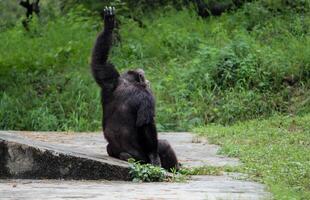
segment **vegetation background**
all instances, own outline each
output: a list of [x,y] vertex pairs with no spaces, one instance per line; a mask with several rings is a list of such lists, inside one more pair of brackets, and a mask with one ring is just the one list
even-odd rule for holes
[[[310,129],[309,125],[310,107],[310,2],[306,0],[255,0],[251,1],[213,0],[197,1],[175,0],[116,0],[110,1],[88,0],[62,0],[58,1],[40,0],[40,17],[34,16],[29,25],[30,30],[26,31],[22,25],[25,11],[16,1],[0,1],[0,129],[9,130],[84,131],[96,131],[101,129],[101,111],[99,90],[91,76],[89,66],[90,52],[97,34],[103,26],[99,11],[108,4],[117,7],[118,29],[111,60],[122,71],[131,68],[144,68],[156,96],[157,104],[157,127],[159,131],[175,131],[194,130],[210,137],[213,142],[223,145],[224,153],[241,158],[246,167],[245,171],[268,184],[277,199],[310,199]],[[230,8],[219,16],[209,15],[215,5]],[[201,5],[205,5],[204,9],[205,13],[201,13]]]

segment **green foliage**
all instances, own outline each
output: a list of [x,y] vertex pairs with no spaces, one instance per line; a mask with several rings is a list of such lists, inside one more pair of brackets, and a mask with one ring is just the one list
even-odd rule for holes
[[[276,5],[256,2],[246,4],[243,9],[214,18],[200,19],[193,10],[188,9],[176,11],[168,7],[147,14],[140,19],[145,27],[141,27],[133,19],[118,15],[121,22],[120,30],[121,42],[113,48],[111,60],[122,71],[131,68],[143,68],[155,94],[157,102],[157,126],[159,130],[188,130],[196,126],[212,123],[230,124],[239,121],[270,116],[276,113],[302,114],[310,111],[309,91],[310,69],[310,39],[309,34],[310,18],[306,11],[298,12],[286,8],[283,13],[264,8]],[[92,45],[102,25],[100,17],[82,6],[75,6],[65,15],[56,12],[49,14],[49,20],[34,18],[30,25],[30,32],[26,32],[19,21],[14,27],[0,32],[0,74],[0,129],[57,130],[90,131],[100,129],[101,111],[99,89],[92,79],[88,65]],[[42,0],[42,9],[54,6]]]
[[35,19],[30,24],[31,32],[26,32],[21,25],[0,33],[1,41],[6,41],[0,45],[1,52],[0,61],[0,92],[0,125],[1,129],[32,130],[98,130],[100,127],[100,117],[101,109],[98,90],[91,77],[88,67],[88,62],[92,41],[96,34],[94,29],[98,27],[99,17],[86,17],[85,15],[88,11],[81,7],[77,7],[65,16],[59,17],[45,25]]
[[149,164],[141,164],[138,162],[133,161],[135,160],[129,160],[130,166],[130,174],[134,182],[161,182],[166,180],[167,178],[167,173],[163,168],[159,167]]
[[267,184],[274,195],[275,199],[283,200],[296,199],[310,199],[310,147],[310,127],[309,123],[310,119],[310,114],[297,117],[288,117],[282,116],[274,117],[264,120],[255,120],[236,124],[232,126],[224,126],[214,125],[202,128],[196,129],[201,135],[207,136],[209,141],[213,143],[219,144],[223,147],[220,152],[227,155],[235,157],[239,157],[244,164],[241,171],[249,174],[252,179],[261,181]]
[[1,9],[0,16],[0,30],[4,29],[4,28],[13,26],[18,18],[23,14],[23,8],[20,6],[17,5],[19,4],[15,1],[0,1],[0,11]]

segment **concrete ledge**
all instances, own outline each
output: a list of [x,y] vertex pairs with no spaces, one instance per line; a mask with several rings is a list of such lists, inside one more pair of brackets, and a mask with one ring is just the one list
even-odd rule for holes
[[70,149],[56,149],[46,144],[17,137],[9,133],[0,132],[0,178],[21,178],[42,179],[40,178],[49,179],[90,179],[95,180],[99,179],[112,180],[129,180],[129,167],[127,163],[122,161],[111,158],[107,156],[102,156],[102,158],[93,157],[70,151]]
[[[105,148],[107,143],[101,133],[84,133],[50,132],[6,131],[0,131],[0,199],[14,200],[19,199],[27,200],[56,199],[91,199],[95,200],[106,199],[116,200],[121,199],[171,199],[175,200],[184,199],[204,199],[215,200],[219,199],[228,200],[256,200],[271,199],[271,195],[265,190],[265,185],[245,180],[236,180],[240,175],[233,176],[225,174],[221,176],[192,176],[189,181],[178,183],[137,183],[118,180],[129,180],[129,163],[107,156]],[[161,133],[159,138],[168,140],[174,148],[181,163],[185,166],[191,167],[202,166],[235,166],[240,164],[239,159],[217,155],[218,146],[210,144],[203,138],[198,138],[194,135],[189,133],[171,133],[167,134]],[[62,180],[64,179],[76,179],[74,180]]]

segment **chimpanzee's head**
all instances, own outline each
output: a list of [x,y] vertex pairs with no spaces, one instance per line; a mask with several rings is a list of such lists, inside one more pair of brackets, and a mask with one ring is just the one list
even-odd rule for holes
[[130,70],[126,72],[123,75],[122,73],[122,78],[123,78],[129,82],[132,83],[137,83],[146,84],[144,85],[149,86],[150,83],[149,82],[146,78],[145,80],[145,75],[144,70],[140,69],[135,69],[137,70]]

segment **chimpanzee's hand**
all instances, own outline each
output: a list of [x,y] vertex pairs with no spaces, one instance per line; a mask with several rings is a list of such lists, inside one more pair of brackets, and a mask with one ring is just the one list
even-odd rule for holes
[[105,29],[112,30],[114,29],[115,25],[115,8],[113,7],[105,7],[104,11],[103,15],[104,13],[104,19]]

